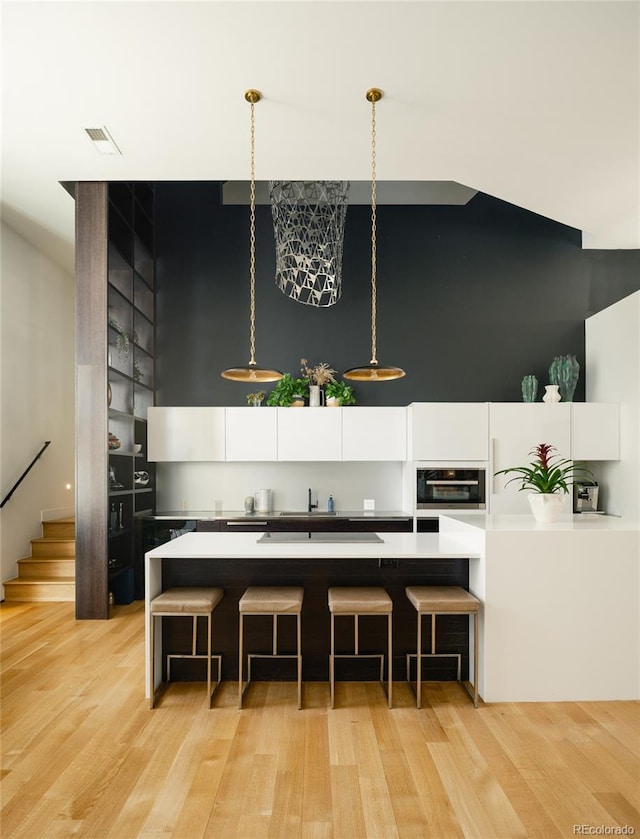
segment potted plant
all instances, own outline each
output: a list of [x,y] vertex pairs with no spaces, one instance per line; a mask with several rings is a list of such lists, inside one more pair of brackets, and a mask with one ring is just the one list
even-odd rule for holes
[[307,359],[301,357],[300,361],[302,374],[307,381],[309,386],[309,404],[313,407],[321,406],[321,397],[320,392],[322,387],[335,380],[333,375],[337,372],[329,367],[328,363],[320,363],[312,367],[309,366]]
[[343,381],[337,381],[333,380],[327,384],[325,388],[326,404],[339,405],[343,406],[354,405],[356,401],[352,386]]
[[520,484],[519,491],[530,490],[529,501],[533,514],[537,521],[546,522],[556,521],[562,513],[563,495],[569,494],[569,488],[576,479],[593,475],[590,471],[583,466],[553,453],[558,450],[550,444],[540,443],[529,452],[533,459],[528,466],[512,467],[497,471],[495,475],[515,473],[506,483],[516,482]]
[[309,394],[309,385],[306,379],[292,377],[290,374],[286,373],[275,385],[269,394],[266,404],[270,406],[288,407],[294,405],[298,402],[302,405]]
[[249,406],[259,407],[262,403],[267,392],[263,390],[260,390],[255,393],[251,393],[247,394],[246,399]]

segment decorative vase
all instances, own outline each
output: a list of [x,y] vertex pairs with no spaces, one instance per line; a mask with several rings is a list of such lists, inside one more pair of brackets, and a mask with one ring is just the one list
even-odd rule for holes
[[531,374],[523,377],[521,386],[523,402],[528,403],[532,403],[536,401],[538,386],[538,381],[535,375]]
[[545,386],[545,393],[541,399],[546,403],[556,403],[561,400],[561,396],[559,392],[559,386],[556,384],[550,384]]
[[549,368],[549,378],[550,382],[559,386],[561,399],[566,402],[571,402],[574,394],[579,376],[580,365],[574,355],[567,355],[565,356],[555,356]]
[[543,523],[552,523],[558,521],[561,516],[563,511],[564,499],[562,494],[558,493],[532,493],[528,497],[531,510],[536,521]]
[[324,403],[324,392],[319,385],[309,385],[309,407],[321,407]]
[[335,397],[327,397],[326,402],[326,406],[329,407],[340,407],[341,405],[341,401],[339,398]]

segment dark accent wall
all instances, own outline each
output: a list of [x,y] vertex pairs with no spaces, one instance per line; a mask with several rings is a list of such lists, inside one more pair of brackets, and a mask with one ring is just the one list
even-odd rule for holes
[[[378,360],[405,368],[406,378],[386,383],[355,385],[358,405],[403,405],[413,401],[519,401],[521,377],[532,372],[540,379],[539,400],[554,355],[572,353],[584,365],[584,319],[640,288],[640,251],[582,251],[580,232],[480,193],[466,206],[378,206]],[[213,182],[156,184],[157,276],[156,405],[245,405],[245,395],[255,388],[221,379],[220,370],[249,362],[249,207],[221,206],[219,185]],[[345,234],[342,299],[333,308],[317,309],[295,303],[276,288],[274,242],[270,207],[256,207],[257,332],[257,362],[298,376],[301,356],[315,364],[323,360],[340,372],[370,360],[370,207],[349,206]],[[581,375],[574,399],[584,400],[584,379]]]

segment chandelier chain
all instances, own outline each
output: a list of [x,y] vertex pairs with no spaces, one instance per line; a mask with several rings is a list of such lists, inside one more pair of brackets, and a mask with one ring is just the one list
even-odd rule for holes
[[377,231],[377,201],[376,178],[376,100],[374,96],[371,101],[372,109],[371,126],[372,130],[371,135],[371,339],[372,343],[371,358],[371,364],[377,364],[377,319],[376,315],[377,309],[377,262],[376,253]]
[[255,102],[250,99],[250,361],[250,365],[256,365],[255,354],[255,324],[256,306],[255,302],[256,268],[255,251],[256,247],[255,222],[256,189],[255,184]]

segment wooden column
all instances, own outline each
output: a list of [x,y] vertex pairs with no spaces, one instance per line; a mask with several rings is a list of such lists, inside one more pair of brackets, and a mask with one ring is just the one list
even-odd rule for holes
[[108,439],[107,398],[107,288],[108,272],[107,209],[107,184],[103,182],[77,183],[76,192],[76,619],[107,619],[109,615],[108,594],[107,533]]

